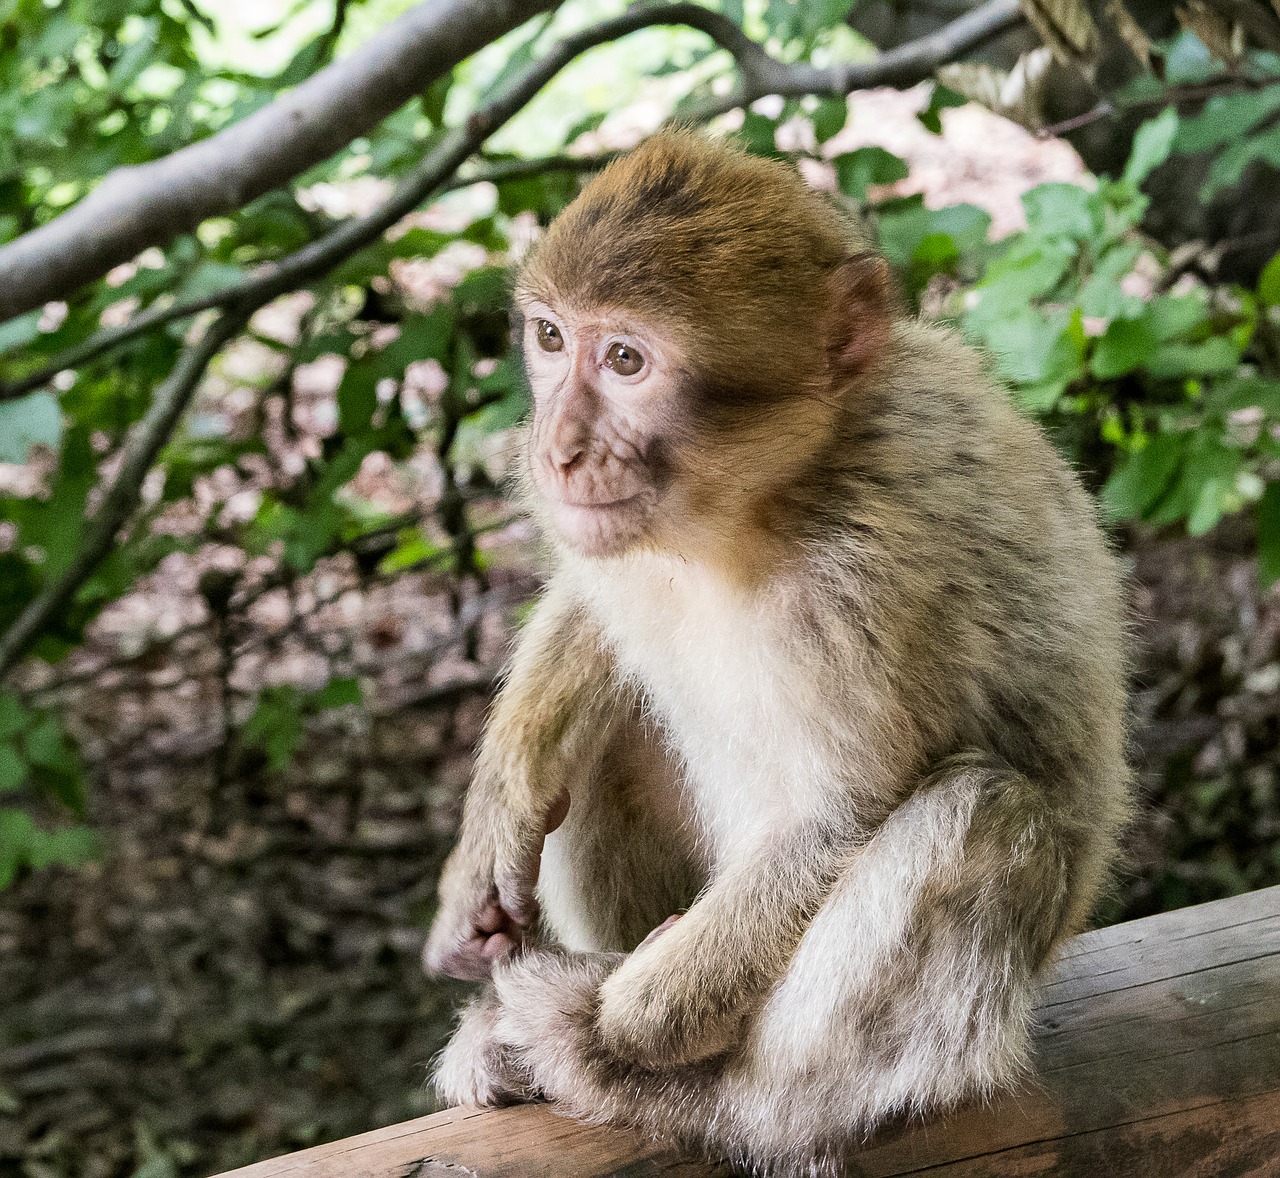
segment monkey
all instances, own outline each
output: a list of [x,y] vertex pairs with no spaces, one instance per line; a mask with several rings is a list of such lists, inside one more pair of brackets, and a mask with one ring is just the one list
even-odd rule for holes
[[863,231],[784,162],[760,158],[688,130],[661,131],[592,179],[528,252],[514,285],[514,323],[533,403],[519,473],[524,498],[550,544],[551,571],[490,711],[423,958],[428,970],[486,982],[435,1067],[437,1090],[451,1103],[495,1104],[543,1098],[569,1117],[630,1127],[761,1175],[839,1175],[876,1127],[1016,1087],[1029,1069],[1029,1028],[1037,975],[1065,939],[1085,926],[1112,867],[1131,802],[1125,755],[1126,635],[1123,573],[1079,479],[955,333],[911,317]]

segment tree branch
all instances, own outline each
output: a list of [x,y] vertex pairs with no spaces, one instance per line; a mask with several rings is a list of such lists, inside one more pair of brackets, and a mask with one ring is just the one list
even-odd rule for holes
[[[175,428],[214,355],[242,329],[254,312],[277,296],[310,282],[375,240],[426,199],[443,190],[470,156],[498,129],[526,105],[568,63],[588,49],[649,26],[683,23],[706,33],[734,55],[743,79],[724,110],[769,94],[843,93],[871,85],[920,81],[945,61],[971,49],[1017,20],[1017,0],[990,0],[936,33],[882,55],[872,62],[823,68],[777,62],[723,15],[690,3],[636,7],[615,18],[565,38],[438,142],[381,207],[363,218],[352,219],[278,263],[199,302],[145,312],[132,323],[90,339],[76,349],[80,363],[143,331],[216,304],[229,308],[207,330],[198,343],[185,349],[170,377],[156,391],[152,405],[127,442],[121,466],[91,522],[85,541],[72,564],[28,605],[0,639],[0,677],[13,667],[46,625],[69,602],[110,551],[118,533],[137,507],[146,473]],[[39,230],[0,251],[0,268],[11,250],[45,230]],[[48,231],[72,219],[90,200],[43,229]],[[491,17],[499,0],[473,0],[473,9],[488,3]],[[162,165],[194,149],[187,148],[157,163]],[[0,389],[0,399],[18,394]],[[67,355],[54,363],[64,369]]]
[[151,246],[163,246],[208,218],[236,210],[263,193],[279,187],[361,136],[458,63],[529,18],[554,7],[558,0],[425,0],[390,24],[350,56],[325,68],[261,110],[214,135],[148,164],[113,171],[92,193],[64,214],[0,249],[0,322],[67,295]]
[[749,64],[709,28],[703,29],[736,55],[742,76],[737,86],[726,96],[686,109],[685,118],[701,122],[773,94],[793,98],[812,94],[839,96],[878,86],[910,86],[929,78],[939,67],[968,54],[1021,21],[1019,0],[988,0],[938,30],[884,52],[867,61],[816,67],[804,62],[782,63],[751,43],[758,51]]
[[52,584],[41,590],[0,638],[0,678],[15,665],[48,622],[62,611],[114,546],[118,533],[136,509],[146,474],[190,401],[210,361],[246,324],[249,311],[235,306],[211,324],[199,341],[185,350],[168,379],[156,391],[149,409],[126,442],[120,467],[88,525],[86,534],[72,563]]
[[[595,170],[614,155],[484,162],[461,176],[454,174],[488,137],[528,103],[557,72],[582,52],[649,26],[683,24],[704,32],[732,54],[743,78],[731,94],[682,116],[699,122],[769,95],[841,94],[878,85],[911,85],[928,77],[938,66],[970,51],[1019,20],[1017,0],[992,0],[924,38],[895,48],[870,61],[822,68],[778,62],[723,14],[689,3],[636,6],[622,15],[564,39],[497,98],[474,113],[463,127],[450,132],[409,176],[388,202],[367,216],[350,221],[271,268],[201,299],[147,310],[125,325],[102,331],[30,375],[0,387],[0,402],[15,399],[43,386],[59,372],[79,366],[149,330],[235,300],[252,299],[259,305],[320,275],[376,239],[401,218],[434,194],[483,181],[499,181],[554,170]],[[0,248],[0,265],[7,252]]]

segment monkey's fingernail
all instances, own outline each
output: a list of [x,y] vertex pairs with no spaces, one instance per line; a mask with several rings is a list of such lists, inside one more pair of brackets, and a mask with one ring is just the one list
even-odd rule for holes
[[508,934],[499,932],[488,938],[480,951],[483,958],[491,961],[514,954],[517,947],[516,943]]
[[676,913],[670,916],[648,934],[640,944],[639,948],[648,944],[673,926],[681,918],[681,914]]

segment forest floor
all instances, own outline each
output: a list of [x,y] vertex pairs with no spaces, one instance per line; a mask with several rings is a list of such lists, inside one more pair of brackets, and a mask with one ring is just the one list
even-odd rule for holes
[[[342,557],[293,586],[261,586],[230,623],[211,620],[200,580],[221,556],[173,557],[135,593],[101,617],[85,650],[52,673],[43,690],[66,710],[91,767],[90,822],[105,835],[103,859],[80,870],[45,869],[0,894],[0,1176],[20,1178],[193,1178],[431,1111],[425,1076],[466,987],[425,979],[417,963],[487,700],[521,610],[537,587],[530,536],[518,527],[492,546],[487,584],[463,586],[436,572],[373,581]],[[1202,539],[1140,533],[1118,537],[1132,568],[1135,627],[1133,752],[1142,798],[1120,878],[1098,919],[1119,920],[1280,881],[1280,590],[1259,595],[1247,529],[1231,524]],[[294,755],[275,769],[260,750],[224,745],[225,724],[262,684],[323,682],[335,666],[366,684],[365,702],[312,717]],[[936,172],[939,184],[969,184],[1016,223],[1016,195],[1031,183],[1078,174],[1053,144],[1018,148],[979,126],[964,146],[965,169],[929,159],[936,137],[917,144],[913,178]],[[913,126],[878,111],[869,124],[888,129],[877,141],[912,159]]]

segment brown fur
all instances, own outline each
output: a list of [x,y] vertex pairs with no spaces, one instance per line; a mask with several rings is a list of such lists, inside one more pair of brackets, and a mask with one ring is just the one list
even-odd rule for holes
[[[545,1095],[570,1115],[635,1125],[767,1174],[836,1174],[864,1134],[889,1117],[936,1110],[1014,1083],[1024,1068],[1035,975],[1059,941],[1082,927],[1105,877],[1129,803],[1124,747],[1124,632],[1120,575],[1077,480],[954,336],[904,318],[889,295],[884,266],[790,170],[683,135],[657,137],[592,183],[535,250],[517,289],[527,316],[557,316],[565,350],[528,358],[535,403],[527,489],[557,548],[556,569],[493,711],[427,952],[428,965],[472,977],[493,971],[493,986],[468,1012],[437,1073],[446,1097],[490,1101]],[[647,356],[648,369],[627,384],[595,363],[618,332]],[[643,934],[686,905],[683,917],[647,941]],[[608,505],[639,486],[646,492],[620,510]],[[572,799],[560,829],[557,799]],[[565,515],[560,499],[589,506]]]

